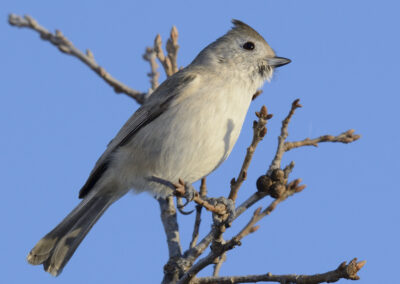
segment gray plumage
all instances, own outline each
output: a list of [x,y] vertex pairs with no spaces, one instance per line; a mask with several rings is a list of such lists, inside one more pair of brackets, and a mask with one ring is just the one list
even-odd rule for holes
[[88,179],[79,194],[82,201],[61,223],[36,244],[27,257],[29,263],[36,265],[43,264],[45,270],[55,276],[59,274],[87,233],[108,207],[131,189],[137,192],[147,191],[156,196],[166,196],[172,193],[169,188],[151,179],[155,177],[174,182],[180,178],[187,182],[192,183],[207,175],[218,167],[229,155],[238,137],[253,94],[265,81],[271,78],[274,68],[289,63],[288,59],[277,57],[265,40],[252,28],[240,21],[233,20],[234,27],[226,34],[202,50],[190,65],[169,78],[158,87],[150,97],[129,119],[109,144],[106,150],[97,162]]

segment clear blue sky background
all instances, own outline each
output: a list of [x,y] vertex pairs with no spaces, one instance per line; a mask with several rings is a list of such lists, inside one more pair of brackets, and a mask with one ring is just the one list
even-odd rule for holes
[[[284,163],[297,162],[292,178],[302,178],[308,189],[280,205],[272,215],[264,219],[258,232],[246,238],[242,246],[228,253],[228,260],[222,267],[221,274],[292,273],[317,273],[334,269],[342,261],[356,257],[367,260],[358,283],[389,283],[399,264],[399,138],[399,50],[400,4],[396,1],[295,1],[134,1],[26,1],[0,1],[0,130],[1,223],[0,246],[0,283],[159,283],[167,256],[165,238],[160,221],[158,204],[148,195],[128,195],[110,208],[85,239],[59,278],[55,279],[38,267],[28,265],[25,258],[31,247],[78,203],[78,191],[105,146],[138,105],[126,96],[117,94],[96,75],[76,59],[63,54],[30,30],[11,27],[6,23],[7,13],[30,14],[50,30],[59,29],[81,49],[90,48],[99,63],[117,78],[136,89],[147,90],[149,65],[141,59],[145,46],[151,45],[157,32],[167,39],[171,25],[177,25],[180,35],[179,65],[186,66],[201,49],[228,30],[232,18],[241,19],[255,28],[265,37],[280,56],[291,58],[293,62],[279,70],[272,82],[264,86],[264,94],[253,103],[240,138],[231,156],[209,179],[209,192],[215,196],[226,195],[230,179],[236,175],[251,137],[251,127],[255,112],[264,103],[275,116],[268,125],[268,134],[257,150],[248,178],[240,193],[240,201],[254,191],[256,178],[265,171],[274,154],[281,121],[295,98],[300,98],[304,107],[297,112],[290,126],[290,141],[327,134],[337,134],[353,127],[363,138],[351,145],[325,144],[317,148],[304,148],[287,153]],[[184,247],[188,245],[194,220],[192,216],[179,216]],[[237,232],[249,217],[248,213],[227,233],[227,237]],[[202,228],[205,234],[211,224],[207,221]],[[266,206],[270,200],[265,200],[259,205]]]

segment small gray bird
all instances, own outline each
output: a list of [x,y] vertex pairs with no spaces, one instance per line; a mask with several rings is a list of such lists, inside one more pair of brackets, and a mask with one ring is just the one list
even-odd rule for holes
[[27,256],[28,262],[35,265],[43,264],[45,270],[55,276],[59,275],[87,233],[110,205],[132,189],[136,192],[148,191],[155,196],[169,196],[173,191],[167,186],[155,181],[153,177],[176,183],[179,178],[189,183],[193,183],[215,170],[229,155],[239,135],[253,95],[273,74],[275,68],[290,63],[289,59],[278,57],[264,39],[253,28],[238,20],[233,20],[233,28],[224,35],[201,51],[191,64],[164,81],[141,107],[126,122],[99,159],[79,194],[83,200],[62,222],[40,240]]

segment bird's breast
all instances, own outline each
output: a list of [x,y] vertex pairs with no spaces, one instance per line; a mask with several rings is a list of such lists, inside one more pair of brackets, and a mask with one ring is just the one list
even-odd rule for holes
[[179,178],[191,183],[207,175],[218,167],[229,155],[239,135],[252,97],[251,90],[247,90],[240,85],[235,87],[224,84],[226,87],[208,86],[198,90],[173,104],[160,116],[138,132],[126,153],[129,157],[129,171],[134,177],[132,178],[133,186],[143,191],[149,185],[144,182],[138,182],[139,177],[149,177],[154,176],[168,180],[172,182],[177,182]]

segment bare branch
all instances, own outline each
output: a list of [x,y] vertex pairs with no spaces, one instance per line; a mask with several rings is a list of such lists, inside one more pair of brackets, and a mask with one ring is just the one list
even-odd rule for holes
[[357,262],[357,258],[353,258],[347,265],[346,262],[341,263],[337,269],[322,274],[308,275],[298,275],[294,274],[284,275],[274,275],[270,273],[259,275],[234,276],[216,277],[208,277],[196,278],[191,281],[191,284],[225,284],[244,283],[267,282],[308,284],[329,283],[336,282],[342,279],[357,280],[361,279],[357,274],[360,269],[365,265],[366,261]]
[[206,177],[203,177],[201,180],[200,191],[200,195],[201,197],[205,197],[207,194],[207,188],[206,181]]
[[58,48],[62,53],[68,54],[77,58],[88,66],[96,73],[107,83],[113,87],[116,93],[123,93],[136,100],[140,104],[144,103],[144,98],[146,94],[130,88],[110,75],[105,69],[96,63],[93,54],[89,49],[86,54],[85,54],[75,47],[71,41],[70,41],[58,30],[53,34],[39,24],[36,20],[26,14],[23,18],[17,15],[10,14],[8,19],[10,25],[22,28],[23,27],[32,29],[40,34],[41,39],[48,41]]
[[170,37],[167,41],[166,48],[168,54],[167,55],[171,63],[171,67],[173,74],[177,72],[178,72],[177,59],[177,54],[179,49],[178,40],[178,34],[177,27],[173,26],[170,33]]
[[291,149],[300,147],[305,146],[313,146],[317,147],[318,143],[327,142],[336,142],[345,143],[345,144],[353,142],[357,140],[362,136],[353,133],[356,132],[352,129],[348,130],[348,131],[344,132],[337,136],[328,135],[324,135],[317,138],[311,139],[307,138],[301,141],[289,142],[285,142],[284,144],[284,148],[286,152],[291,150]]
[[[250,234],[258,230],[259,226],[255,227],[254,225],[263,217],[260,217],[261,207],[258,207],[254,212],[252,217],[248,223],[246,225],[231,241],[237,244],[239,244],[241,239]],[[269,206],[271,207],[274,203],[278,204],[277,200],[276,200]],[[276,206],[277,205],[274,205],[274,209]]]
[[159,82],[158,82],[160,74],[158,70],[158,65],[156,61],[156,54],[153,48],[149,47],[147,47],[144,54],[143,55],[143,59],[149,62],[151,68],[151,72],[147,74],[150,79],[151,87],[148,93],[150,94],[159,86]]
[[191,248],[185,252],[183,257],[192,265],[197,259],[200,255],[204,253],[204,252],[208,247],[212,241],[213,239],[213,231],[210,231],[195,247]]
[[[193,263],[194,263],[199,256],[204,252],[212,241],[213,239],[213,230],[211,230],[196,246],[188,250],[184,253],[184,258],[188,260],[188,262]],[[257,192],[253,194],[245,201],[239,206],[237,208],[235,211],[235,219],[237,218],[249,208],[254,204],[266,196],[267,196],[267,193],[263,192]]]
[[169,252],[170,259],[171,258],[182,255],[181,248],[178,223],[177,219],[175,206],[172,197],[167,197],[166,199],[162,198],[158,199],[161,211],[161,218],[167,238],[167,241]]
[[[212,229],[211,236],[206,236],[203,240],[206,242],[212,240],[211,252],[206,256],[190,267],[190,268],[182,277],[178,283],[189,283],[196,274],[207,266],[219,260],[225,252],[232,249],[236,246],[241,244],[242,239],[249,234],[255,232],[259,227],[254,225],[274,210],[278,204],[285,200],[290,196],[303,190],[305,186],[300,184],[301,180],[299,179],[295,180],[289,184],[285,185],[287,177],[282,169],[278,171],[274,171],[271,177],[273,180],[267,189],[252,196],[247,200],[245,205],[242,204],[236,211],[235,219],[242,213],[252,204],[264,197],[262,193],[266,193],[276,199],[263,211],[259,208],[255,211],[251,219],[245,227],[235,236],[227,242],[223,241],[222,235],[225,230],[225,226],[224,223],[214,224]],[[197,257],[199,257],[206,248],[202,248],[184,255],[189,255],[188,259],[194,262]],[[293,167],[292,164],[287,167],[287,176]]]
[[[246,236],[250,234],[255,232],[259,227],[254,225],[258,222],[263,218],[271,213],[276,207],[280,203],[285,200],[289,197],[296,193],[301,192],[305,187],[305,185],[300,185],[301,179],[297,179],[283,187],[278,190],[276,188],[273,194],[269,193],[273,198],[276,198],[265,210],[261,212],[261,207],[255,210],[251,219],[241,231],[227,243],[227,246],[233,246],[239,244],[242,239]],[[230,245],[229,242],[233,243]],[[273,188],[273,186],[270,187]]]
[[223,253],[218,259],[217,257],[216,263],[214,265],[213,276],[218,276],[219,274],[219,272],[224,261],[225,263],[226,259],[226,253]]
[[207,255],[207,256],[199,260],[196,264],[191,266],[189,270],[181,277],[177,283],[178,284],[186,284],[191,282],[192,281],[196,274],[209,265],[218,257],[218,255],[212,251]]
[[252,141],[250,145],[247,149],[246,155],[239,174],[236,180],[234,177],[231,181],[231,190],[229,195],[229,199],[236,201],[238,191],[239,191],[240,187],[247,176],[247,171],[249,167],[256,148],[258,144],[263,138],[267,134],[267,129],[265,126],[267,122],[272,116],[270,113],[269,115],[267,109],[264,105],[259,112],[256,112],[256,116],[258,117],[258,121],[254,121],[253,126],[253,137]]
[[288,136],[288,127],[290,120],[294,113],[296,109],[302,107],[299,103],[300,99],[295,99],[297,100],[293,101],[291,109],[289,113],[282,123],[281,132],[280,136],[278,138],[278,146],[276,154],[271,164],[267,173],[267,174],[271,172],[272,170],[280,168],[282,158],[285,151],[284,143],[286,139]]
[[261,212],[261,208],[258,208],[253,214],[252,218],[244,228],[235,236],[230,240],[226,242],[223,242],[222,235],[225,230],[223,223],[221,223],[221,226],[214,225],[212,230],[213,242],[210,253],[193,265],[190,268],[180,279],[178,283],[181,284],[190,282],[197,273],[209,265],[213,263],[226,252],[241,244],[242,239],[249,234],[255,232],[258,228],[258,226],[253,226],[260,220],[271,213],[276,207],[280,203],[292,195],[303,190],[305,186],[299,186],[300,180],[296,180],[288,185],[278,198],[273,201],[265,210]]
[[178,71],[177,62],[177,54],[179,47],[177,42],[178,38],[178,32],[175,26],[171,30],[170,37],[167,41],[166,48],[167,52],[167,56],[165,56],[162,47],[162,42],[161,37],[158,33],[154,41],[154,50],[165,71],[165,72],[168,77],[172,75]]
[[181,249],[179,229],[176,211],[172,196],[165,198],[159,198],[158,201],[160,206],[161,214],[161,218],[166,235],[169,254],[169,259],[167,263],[164,267],[164,277],[162,283],[165,284],[174,283],[178,280],[182,270],[182,262],[179,261],[182,255]]
[[190,243],[189,248],[192,248],[196,246],[199,235],[199,231],[200,227],[201,219],[202,206],[201,205],[197,205],[196,208],[196,214],[194,227],[192,235],[192,239]]
[[235,215],[236,219],[238,217],[253,205],[266,196],[267,196],[267,193],[263,192],[258,192],[254,193],[240,205],[236,208]]
[[[201,220],[201,218],[202,206],[198,204],[196,207],[196,215],[193,233],[192,236],[192,240],[189,247],[192,248],[197,245],[196,244],[198,239]],[[206,179],[206,177],[205,177],[201,179],[200,193],[200,197],[204,198],[207,194]]]

